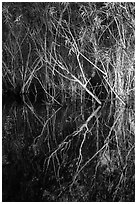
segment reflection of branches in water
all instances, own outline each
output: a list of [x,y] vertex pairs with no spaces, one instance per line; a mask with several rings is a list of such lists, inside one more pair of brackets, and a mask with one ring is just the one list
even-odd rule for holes
[[[45,129],[49,122],[57,113],[61,108],[61,107],[56,110],[58,111],[56,111],[44,122],[42,130],[39,136],[38,136],[34,139],[34,143],[36,143],[38,139],[42,137]],[[44,140],[46,141],[46,137]]]
[[[61,109],[61,107],[56,110],[56,112],[53,108],[52,111],[54,113],[50,113],[51,107],[47,105],[45,109],[46,111],[46,119],[45,119],[37,114],[33,106],[29,100],[30,105],[29,103],[28,105],[28,102],[25,102],[26,107],[28,108],[35,117],[40,123],[42,126],[42,128],[39,135],[35,137],[33,143],[31,145],[34,152],[35,157],[39,152],[40,147],[47,141],[48,146],[49,150],[49,152],[51,151],[52,147],[52,145],[50,143],[50,138],[49,127],[52,128],[53,126],[54,132],[52,129],[52,135],[54,135],[53,142],[54,140],[56,144],[57,143],[55,133],[55,126],[54,126],[56,119],[55,119],[57,112],[59,112]],[[45,136],[45,132],[46,130],[46,134]]]
[[52,151],[52,152],[47,153],[50,155],[45,159],[43,167],[43,171],[45,172],[45,176],[47,174],[47,170],[48,170],[51,159],[54,160],[53,158],[55,158],[57,159],[58,167],[57,173],[59,178],[59,170],[61,167],[60,168],[60,163],[57,154],[57,152],[61,151],[68,151],[69,148],[71,143],[75,136],[77,136],[81,133],[83,137],[81,144],[79,148],[79,153],[77,165],[77,169],[75,175],[73,179],[73,183],[74,183],[76,178],[79,173],[79,169],[81,165],[83,159],[82,152],[83,145],[86,139],[86,134],[90,131],[88,127],[88,123],[90,122],[93,117],[95,117],[101,107],[100,105],[88,118],[78,129],[71,134],[67,136],[66,137],[58,146],[58,147],[53,150]]
[[[29,101],[26,106],[21,107],[21,111],[14,107],[13,106],[9,112],[13,115],[13,120],[17,121],[21,114],[24,124],[26,120],[31,133],[33,133],[35,125],[31,124],[30,116],[41,125],[31,145],[35,149],[35,145],[37,145],[38,150],[43,150],[33,154],[34,159],[29,161],[33,166],[35,158],[38,166],[40,165],[39,169],[34,170],[38,173],[42,172],[43,177],[49,177],[50,182],[54,178],[57,183],[57,191],[58,196],[62,197],[64,192],[74,193],[74,188],[87,188],[86,183],[90,172],[90,168],[92,168],[94,172],[89,180],[91,183],[91,189],[95,189],[96,184],[105,185],[97,181],[98,177],[98,171],[105,166],[106,170],[99,173],[108,176],[112,176],[116,171],[120,171],[116,176],[117,181],[115,185],[112,180],[111,187],[108,183],[109,193],[114,187],[113,198],[114,201],[121,190],[121,186],[125,186],[128,181],[129,172],[133,167],[129,167],[130,159],[134,150],[134,146],[129,135],[132,134],[132,138],[134,137],[133,130],[128,127],[132,122],[129,114],[129,110],[126,110],[126,115],[122,115],[125,109],[119,108],[115,111],[115,119],[111,125],[109,123],[110,117],[113,113],[112,109],[109,109],[107,105],[103,107],[99,107],[91,113],[91,109],[88,109],[88,116],[87,118],[85,107],[81,112],[81,108],[74,106],[74,109],[72,106],[63,108],[55,109],[51,106],[45,106],[41,115]],[[13,140],[12,145],[16,148],[15,152],[18,158],[21,158],[21,153],[25,146],[22,145],[21,140],[22,135],[26,134],[25,130],[23,130],[23,134],[18,135],[19,139]],[[60,136],[59,134],[64,131],[65,127],[71,130],[70,125],[73,120],[77,129],[70,134],[68,132],[65,137],[65,133]],[[123,119],[127,128],[123,129],[121,136],[119,138],[119,132],[121,129],[117,131],[117,127],[121,121],[123,125]],[[92,142],[92,138],[96,140],[96,151],[90,149],[93,153],[88,152],[88,148]],[[122,152],[125,146],[121,146],[121,141],[124,137],[124,143],[127,139],[129,147],[126,147],[126,153],[123,157]],[[110,143],[115,141],[115,149],[110,149]],[[21,131],[20,126],[21,121],[17,123],[19,131]],[[83,182],[83,173],[86,179]],[[48,184],[43,183],[48,189]],[[56,132],[56,126],[60,130]],[[105,133],[104,127],[108,127]],[[8,134],[11,130],[6,129]],[[91,136],[92,132],[96,137]],[[78,185],[82,180],[83,184]],[[66,180],[65,176],[70,178]],[[24,136],[23,141],[26,140]],[[75,108],[78,110],[75,112]],[[129,120],[129,125],[127,121],[127,120]],[[103,183],[105,179],[105,176],[104,177]],[[101,139],[103,140],[101,144]],[[75,148],[73,152],[73,147]],[[10,129],[10,123],[9,124]]]
[[[73,168],[71,173],[71,180],[66,184],[70,191],[73,191],[73,188],[77,182],[81,174],[80,173],[97,157],[97,164],[95,168],[95,173],[94,177],[98,175],[98,169],[103,166],[107,165],[106,172],[108,171],[108,175],[113,172],[118,168],[124,169],[120,171],[127,171],[127,164],[128,156],[130,159],[130,153],[134,149],[134,145],[130,145],[130,147],[127,151],[127,158],[124,163],[122,156],[123,157],[120,144],[120,139],[117,132],[117,126],[123,114],[123,109],[115,111],[115,119],[111,125],[107,124],[111,118],[112,113],[113,115],[113,107],[108,108],[104,105],[101,109],[100,105],[84,122],[84,117],[77,125],[77,129],[63,138],[59,138],[59,136],[56,132],[55,126],[58,117],[57,114],[61,108],[57,109],[56,111],[48,106],[46,107],[47,111],[46,116],[47,120],[40,120],[40,118],[32,108],[29,108],[33,114],[37,116],[38,120],[42,121],[42,129],[40,134],[33,140],[33,145],[37,145],[37,141],[41,140],[39,144],[38,149],[46,140],[46,144],[48,147],[48,151],[44,153],[44,159],[42,169],[45,176],[48,176],[51,168],[53,168],[54,176],[60,187],[61,190],[62,186],[62,173],[68,164],[68,159],[69,159]],[[85,160],[84,155],[84,145],[92,131],[94,126],[96,133],[96,152]],[[68,114],[69,109],[68,107],[64,110],[62,115],[59,114],[59,118],[61,118],[61,122],[59,128],[62,132],[64,128],[63,125],[67,120],[67,124],[73,117],[76,123],[79,116],[73,115],[74,113],[71,107],[72,115]],[[125,175],[121,172],[121,176],[117,185],[119,189]],[[74,145],[77,149],[77,155],[72,155],[71,149]],[[110,150],[110,143],[115,141],[115,150]],[[100,146],[100,131],[104,138],[103,142],[104,144]],[[119,167],[115,167],[114,162],[113,153],[117,156],[116,162]],[[104,111],[103,120],[101,118],[100,107],[102,112]],[[103,132],[104,130],[103,126],[107,127],[108,132]],[[100,126],[100,119],[102,122],[102,129],[99,130]],[[118,192],[115,189],[114,199]],[[95,122],[93,123],[91,118],[95,117]],[[71,154],[71,158],[68,158],[69,151]],[[77,137],[78,142],[76,143],[74,142]],[[107,122],[105,120],[107,116]],[[83,114],[82,111],[80,116]],[[74,165],[74,160],[75,162],[75,168]],[[124,132],[125,137],[126,132]],[[46,137],[45,134],[45,130],[46,132]]]

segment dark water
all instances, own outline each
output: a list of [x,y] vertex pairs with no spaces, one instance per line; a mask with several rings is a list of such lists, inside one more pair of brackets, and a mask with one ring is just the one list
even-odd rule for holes
[[[89,189],[93,179],[92,176],[95,172],[96,161],[97,157],[96,157],[79,172],[79,171],[94,154],[103,146],[105,138],[109,131],[113,118],[109,116],[110,110],[110,106],[98,107],[99,106],[94,107],[89,105],[80,105],[80,103],[70,105],[62,107],[45,104],[36,104],[32,106],[32,104],[28,102],[25,104],[17,104],[17,102],[9,103],[3,105],[3,142],[2,146],[3,172],[2,171],[3,179],[3,201],[15,202],[30,201],[93,201],[95,196],[87,195],[84,193]],[[70,195],[70,186],[78,184],[80,189],[75,189]]]

